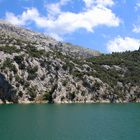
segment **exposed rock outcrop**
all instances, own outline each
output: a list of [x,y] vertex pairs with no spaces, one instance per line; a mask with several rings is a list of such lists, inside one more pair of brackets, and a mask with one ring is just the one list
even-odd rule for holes
[[14,103],[42,103],[40,102],[47,103],[45,102],[54,103],[79,103],[112,102],[131,102],[133,101],[138,102],[140,99],[140,87],[138,84],[134,84],[130,82],[124,84],[122,81],[118,81],[112,86],[106,79],[108,78],[110,82],[115,82],[109,77],[103,77],[105,71],[114,71],[119,76],[123,78],[127,70],[127,67],[123,67],[117,64],[110,66],[107,64],[102,64],[98,65],[86,59],[97,56],[101,56],[99,52],[89,50],[74,46],[70,44],[66,43],[59,42],[50,37],[37,33],[33,32],[29,30],[14,26],[4,21],[0,21],[0,102],[7,103],[11,102]]
[[5,103],[11,102],[16,103],[18,102],[18,99],[16,95],[16,91],[11,85],[5,78],[4,75],[0,74],[0,95],[1,103],[3,101]]

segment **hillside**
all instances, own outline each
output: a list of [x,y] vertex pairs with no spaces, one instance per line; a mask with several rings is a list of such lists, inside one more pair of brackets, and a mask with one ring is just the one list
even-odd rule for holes
[[99,78],[104,82],[108,84],[113,90],[113,94],[119,96],[124,100],[125,100],[127,95],[129,98],[130,96],[129,101],[137,101],[138,98],[139,100],[140,94],[140,50],[131,52],[129,51],[121,53],[115,53],[106,55],[102,55],[99,57],[88,59],[88,63],[89,62],[93,63],[90,66],[95,68],[96,71],[98,71],[98,73],[94,74],[94,76]]
[[52,38],[38,33],[33,32],[29,30],[14,26],[10,24],[5,21],[0,21],[0,103],[41,103],[39,102],[59,103],[88,102],[86,103],[99,102],[139,102],[140,100],[140,51],[129,52],[121,53],[114,53],[110,55],[101,55],[99,52],[86,49],[67,43],[59,42]]

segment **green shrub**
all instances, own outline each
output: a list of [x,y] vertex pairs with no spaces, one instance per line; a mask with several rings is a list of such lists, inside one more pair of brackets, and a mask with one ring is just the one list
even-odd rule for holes
[[95,90],[99,90],[102,84],[100,83],[96,80],[94,84],[94,86]]
[[3,63],[2,67],[0,68],[3,69],[3,70],[7,68],[11,71],[12,71],[16,74],[17,73],[17,69],[15,65],[14,65],[12,60],[9,58],[7,58]]
[[68,82],[67,80],[64,80],[62,84],[64,85],[62,86],[66,86]]
[[15,79],[18,83],[21,79],[17,73],[15,76]]
[[43,96],[43,100],[46,100],[50,103],[52,103],[52,99],[53,101],[51,92],[46,91],[44,95]]
[[9,54],[18,53],[21,51],[14,46],[1,46],[0,49],[0,51],[2,51]]
[[28,46],[28,50],[27,48],[29,56],[39,58],[46,55],[46,54],[45,50],[38,50],[34,47],[30,46]]
[[73,71],[75,72],[72,72],[72,74],[74,77],[78,77],[78,78],[82,79],[85,74],[84,72],[77,71]]
[[30,96],[30,100],[32,101],[36,98],[37,94],[37,90],[36,86],[32,86],[34,87],[28,88],[28,93]]
[[72,102],[76,96],[75,97],[75,92],[71,92],[73,93],[69,93],[69,97],[68,97]]
[[20,56],[16,56],[15,55],[14,60],[18,65],[20,70],[21,69],[22,70],[26,68],[25,64],[24,63],[24,55],[18,55]]
[[29,66],[27,69],[28,75],[27,81],[28,80],[34,80],[37,76],[38,67],[37,66],[33,67],[33,68]]

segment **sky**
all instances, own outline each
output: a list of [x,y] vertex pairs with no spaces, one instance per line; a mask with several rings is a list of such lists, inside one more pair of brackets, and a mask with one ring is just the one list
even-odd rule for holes
[[13,24],[27,28],[37,32],[40,32],[45,34],[51,36],[60,41],[69,42],[73,44],[99,51],[104,53],[121,52],[129,50],[133,51],[138,49],[140,45],[140,0],[0,0],[0,18],[8,21]]

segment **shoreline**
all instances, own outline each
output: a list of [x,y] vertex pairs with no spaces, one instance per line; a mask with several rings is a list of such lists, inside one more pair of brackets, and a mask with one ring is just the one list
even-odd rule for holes
[[26,105],[31,104],[120,104],[135,103],[140,103],[140,101],[131,102],[127,101],[120,101],[112,102],[104,100],[102,101],[95,101],[97,102],[93,101],[72,101],[58,102],[49,103],[48,101],[21,101],[17,103],[9,102],[10,101],[2,102],[0,99],[0,105],[7,104],[20,104],[18,105],[22,104],[20,105],[24,104],[28,104]]

